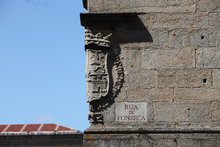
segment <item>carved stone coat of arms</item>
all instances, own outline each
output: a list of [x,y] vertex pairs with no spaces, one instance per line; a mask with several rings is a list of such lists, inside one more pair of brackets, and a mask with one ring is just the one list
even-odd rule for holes
[[87,101],[90,102],[104,97],[108,94],[109,90],[109,75],[107,67],[108,53],[107,49],[108,50],[110,46],[110,42],[108,40],[111,34],[105,37],[104,37],[99,33],[95,35],[92,34],[90,30],[87,29],[85,34],[86,34],[85,42],[86,48],[86,59],[87,59],[86,64],[86,68],[87,88]]

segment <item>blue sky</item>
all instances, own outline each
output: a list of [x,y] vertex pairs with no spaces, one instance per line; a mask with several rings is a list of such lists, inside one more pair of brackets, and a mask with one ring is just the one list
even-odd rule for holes
[[89,124],[87,119],[88,109],[88,105],[86,101],[85,63],[84,40],[84,29],[80,24],[79,13],[87,11],[83,8],[81,0],[0,0],[0,106],[0,124],[23,123],[56,123],[81,130],[88,128]]

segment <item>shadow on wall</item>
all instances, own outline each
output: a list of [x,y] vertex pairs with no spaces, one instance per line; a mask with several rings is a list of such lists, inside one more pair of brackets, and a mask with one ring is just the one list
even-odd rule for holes
[[97,32],[100,30],[109,30],[112,32],[113,36],[112,36],[114,43],[122,44],[123,43],[132,43],[149,42],[153,42],[153,39],[151,35],[138,16],[140,14],[136,13],[116,13],[112,14],[110,13],[100,14],[82,13],[81,16],[81,23],[84,27],[88,27],[92,30],[96,30]]
[[[114,100],[117,96],[123,86],[124,80],[124,71],[122,63],[120,59],[120,55],[121,51],[120,44],[130,43],[153,42],[153,38],[136,13],[117,13],[112,14],[110,13],[106,14],[101,14],[81,13],[81,23],[84,27],[89,29],[94,34],[100,33],[104,36],[111,34],[110,43],[110,50],[108,50],[108,62],[107,64],[109,76],[109,90],[108,95],[97,100],[90,102],[90,111],[95,113],[97,112],[101,113],[109,107],[110,107],[114,104]],[[102,48],[98,47],[89,47],[98,50],[103,50]],[[104,121],[99,121],[102,122]]]

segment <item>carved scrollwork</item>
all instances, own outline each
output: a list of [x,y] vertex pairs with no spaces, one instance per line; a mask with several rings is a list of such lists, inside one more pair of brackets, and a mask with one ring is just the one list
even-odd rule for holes
[[124,75],[123,66],[120,60],[120,57],[118,56],[116,56],[116,59],[114,64],[116,67],[116,81],[114,83],[112,91],[113,95],[112,96],[113,98],[119,93],[121,88],[122,88],[124,80]]

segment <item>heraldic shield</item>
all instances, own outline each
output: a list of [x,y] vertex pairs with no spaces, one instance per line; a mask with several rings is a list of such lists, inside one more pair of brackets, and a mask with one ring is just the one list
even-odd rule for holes
[[87,84],[87,101],[90,102],[94,100],[97,100],[107,95],[109,90],[109,76],[107,68],[107,53],[99,50],[94,50],[88,49],[86,53],[87,54],[87,58],[89,62],[89,63],[87,62]]
[[109,42],[107,39],[110,35],[104,37],[103,38],[99,32],[97,35],[93,35],[90,30],[86,30],[86,37],[85,41],[86,47],[86,59],[87,59],[86,64],[86,68],[87,88],[87,101],[89,102],[100,99],[104,97],[108,94],[109,90],[109,75],[107,67],[108,53],[109,46]]

